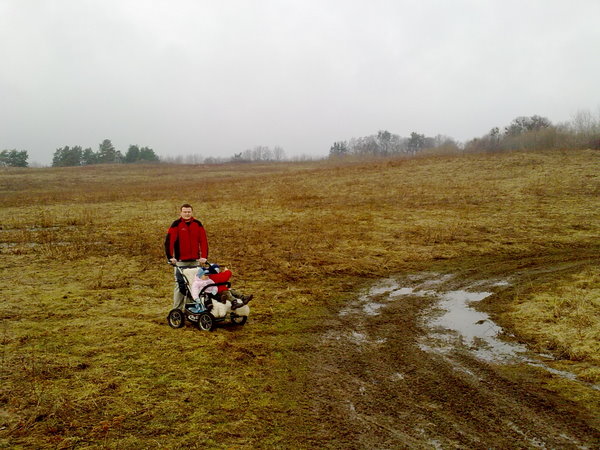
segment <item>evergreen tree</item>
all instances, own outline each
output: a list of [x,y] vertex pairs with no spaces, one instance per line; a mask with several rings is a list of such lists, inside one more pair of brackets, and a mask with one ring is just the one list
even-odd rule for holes
[[88,147],[83,151],[81,160],[81,164],[84,165],[88,165],[97,164],[98,162],[98,157],[97,153],[92,150],[92,149]]
[[139,160],[140,158],[140,150],[138,146],[136,145],[130,145],[128,150],[124,158],[124,162],[127,163],[133,163]]
[[159,161],[159,157],[155,154],[154,150],[148,147],[144,147],[140,149],[140,155],[139,159],[142,161],[151,162],[157,162]]
[[28,152],[23,150],[24,151],[18,151],[15,149],[10,150],[3,150],[0,154],[0,166],[5,167],[28,167]]
[[56,150],[53,156],[52,166],[57,167],[73,166],[77,166],[81,165],[82,157],[83,152],[81,146],[75,146],[71,149],[69,146],[65,146]]
[[158,157],[152,149],[148,147],[143,147],[141,148],[137,145],[130,145],[128,150],[124,158],[124,163],[147,162],[155,162],[160,161]]
[[119,156],[111,141],[109,139],[105,139],[99,146],[99,150],[97,156],[98,163],[113,163],[118,162]]

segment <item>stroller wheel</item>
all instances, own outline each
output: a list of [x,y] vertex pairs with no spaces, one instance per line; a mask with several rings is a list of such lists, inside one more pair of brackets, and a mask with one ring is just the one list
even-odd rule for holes
[[215,322],[214,318],[212,314],[208,312],[207,312],[200,314],[198,317],[198,323],[197,321],[198,328],[204,331],[211,331],[213,330],[215,326]]
[[180,328],[184,326],[185,324],[185,317],[184,312],[178,309],[174,309],[169,312],[167,319],[169,325],[173,328]]
[[239,316],[231,314],[231,321],[233,324],[240,325],[240,326],[245,324],[247,320],[248,317],[246,316]]

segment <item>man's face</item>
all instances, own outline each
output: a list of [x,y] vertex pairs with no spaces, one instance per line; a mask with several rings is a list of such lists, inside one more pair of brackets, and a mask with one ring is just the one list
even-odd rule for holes
[[181,209],[181,218],[185,220],[189,220],[192,216],[193,215],[193,211],[192,208],[186,207],[185,207]]

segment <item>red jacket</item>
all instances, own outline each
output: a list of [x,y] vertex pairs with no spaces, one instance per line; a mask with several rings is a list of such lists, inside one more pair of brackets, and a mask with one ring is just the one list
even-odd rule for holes
[[[221,272],[214,274],[208,274],[208,277],[215,283],[228,282],[232,275],[232,272],[229,270],[225,270]],[[216,287],[218,288],[217,294],[218,293],[230,289],[225,285],[220,285]]]
[[200,221],[194,218],[187,222],[180,218],[173,222],[168,231],[165,240],[165,252],[167,259],[175,258],[180,261],[190,261],[208,257],[208,244],[205,230]]

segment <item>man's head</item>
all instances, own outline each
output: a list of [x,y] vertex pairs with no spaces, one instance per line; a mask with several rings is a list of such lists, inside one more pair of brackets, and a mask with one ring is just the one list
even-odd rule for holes
[[180,211],[181,218],[185,220],[189,220],[192,218],[193,214],[193,209],[191,205],[186,203],[181,206]]

